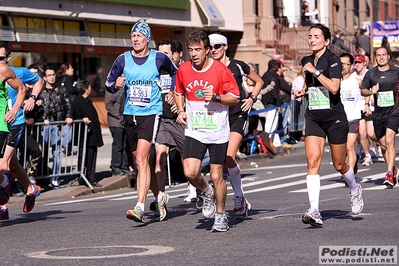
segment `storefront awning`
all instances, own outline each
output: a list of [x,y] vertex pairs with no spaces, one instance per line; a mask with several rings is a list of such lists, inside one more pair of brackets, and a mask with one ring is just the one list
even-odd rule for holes
[[201,16],[201,20],[202,20],[204,25],[206,26],[213,27],[223,27],[225,26],[225,22],[221,14],[214,3],[213,0],[196,0],[196,2],[202,11],[203,12],[203,16]]

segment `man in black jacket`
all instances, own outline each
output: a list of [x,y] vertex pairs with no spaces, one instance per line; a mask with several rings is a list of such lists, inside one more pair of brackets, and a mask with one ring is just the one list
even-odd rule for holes
[[[55,175],[60,173],[61,167],[60,163],[61,141],[61,125],[50,125],[50,122],[61,121],[65,120],[69,126],[73,121],[73,112],[68,93],[66,90],[57,87],[56,82],[56,74],[55,70],[51,68],[47,68],[44,73],[44,80],[46,81],[45,88],[43,89],[41,97],[43,101],[44,113],[44,123],[45,125],[42,132],[43,139],[44,155],[43,160],[45,169],[47,169],[48,157],[48,149],[49,141],[52,149],[53,157],[52,174]],[[53,189],[58,189],[59,187],[58,176],[53,176],[50,180]]]
[[[278,114],[281,113],[281,103],[279,95],[280,81],[279,76],[277,72],[283,65],[278,61],[273,59],[268,62],[268,70],[263,74],[262,79],[264,82],[264,87],[261,92],[262,96],[261,102],[267,110],[265,113],[266,121],[264,127],[264,131],[268,132],[271,136],[271,138],[276,145],[280,143],[278,134],[272,134],[276,131],[278,123]],[[269,87],[266,85],[273,84],[274,82],[274,86]]]

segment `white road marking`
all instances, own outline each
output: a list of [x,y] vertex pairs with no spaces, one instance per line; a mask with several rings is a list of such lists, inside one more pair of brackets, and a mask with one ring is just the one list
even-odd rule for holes
[[[306,172],[303,172],[274,178],[270,178],[263,180],[259,180],[259,176],[243,177],[243,187],[246,188],[245,194],[257,193],[258,192],[273,190],[299,185],[306,184]],[[137,191],[105,196],[81,199],[77,199],[59,202],[44,204],[48,206],[53,205],[71,204],[101,200],[110,200],[114,201],[131,200],[137,198]],[[184,183],[167,190],[167,192],[170,196],[170,198],[181,198],[187,196],[187,189]],[[343,184],[339,183],[335,183],[329,185],[321,186],[321,190],[337,188],[342,187]],[[378,179],[380,174],[372,175],[363,178],[362,182],[367,182],[367,180],[373,180]],[[321,176],[320,180],[322,180],[337,177],[337,172],[329,175]],[[285,181],[280,184],[276,185],[263,187],[262,185],[273,182],[278,182],[280,181]],[[228,196],[234,195],[232,188],[229,184],[227,187],[228,191]],[[307,192],[307,188],[291,191],[289,192]],[[286,181],[298,177],[304,177],[298,180],[292,182]],[[377,188],[366,188],[363,190],[372,189],[384,189],[385,185]],[[359,172],[369,171],[371,169],[367,168],[368,169],[360,169]],[[248,188],[254,187],[258,188],[248,190]],[[258,170],[262,168],[254,168]],[[265,167],[264,170],[270,167]],[[146,202],[152,201],[150,200]]]
[[[374,175],[367,176],[360,178],[357,177],[356,179],[361,180],[359,183],[363,183],[368,182],[372,180],[376,180],[381,178],[381,174],[372,174]],[[341,187],[345,187],[345,186],[342,182],[338,182],[333,184],[321,186],[320,189],[321,190],[325,190],[337,188]],[[302,189],[291,191],[289,192],[291,193],[302,193],[307,192],[307,188],[303,189]],[[386,173],[381,173],[384,174]],[[365,190],[364,188],[363,190]]]

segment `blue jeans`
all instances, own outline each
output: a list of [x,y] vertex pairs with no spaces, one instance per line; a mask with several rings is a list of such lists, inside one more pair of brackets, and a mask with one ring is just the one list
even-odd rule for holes
[[62,146],[64,146],[68,149],[64,152],[71,153],[72,151],[72,125],[65,125],[63,126],[64,134],[62,140]]
[[[55,174],[59,174],[61,170],[61,130],[59,126],[55,125],[50,125],[48,126],[44,126],[42,133],[43,140],[44,146],[44,151],[45,157],[44,155],[45,160],[43,160],[45,165],[47,163],[49,145],[49,141],[52,149],[53,160],[52,173]],[[58,176],[53,179],[58,180]]]
[[280,114],[280,118],[279,118],[281,123],[279,123],[279,129],[280,141],[282,145],[283,145],[287,143],[286,136],[286,130],[287,126],[291,108],[290,103],[289,105],[282,108],[282,113]]

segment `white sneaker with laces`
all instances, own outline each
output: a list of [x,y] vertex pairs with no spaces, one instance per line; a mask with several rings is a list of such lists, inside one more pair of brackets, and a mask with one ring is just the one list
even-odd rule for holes
[[203,199],[202,213],[204,218],[207,219],[214,217],[214,216],[216,212],[215,193],[213,189],[214,188],[211,188],[212,192],[210,195],[206,192],[202,192],[201,195]]
[[351,208],[353,215],[357,215],[358,214],[363,210],[364,204],[362,197],[362,188],[360,184],[358,183],[357,185],[358,189],[358,193],[353,195],[351,194],[350,193]]
[[246,201],[245,197],[235,197],[234,200],[234,208],[233,210],[235,215],[241,215],[245,213],[246,211]]
[[189,189],[187,197],[185,197],[183,201],[186,202],[192,202],[196,201],[197,196],[196,189],[194,186],[189,183],[188,182],[188,187]]
[[225,213],[224,212],[222,213],[216,213],[215,215],[215,219],[214,224],[211,229],[211,232],[225,232],[230,229],[229,228],[228,222],[229,222]]
[[364,166],[368,166],[372,164],[373,164],[373,159],[372,161],[371,154],[370,156],[366,156],[364,159],[363,163],[361,164]]
[[313,208],[309,208],[302,216],[302,222],[305,224],[310,224],[313,226],[322,226],[323,224],[322,218],[319,211]]
[[185,197],[183,201],[186,202],[192,202],[196,201],[196,194],[192,194],[190,193],[186,196],[188,197]]

